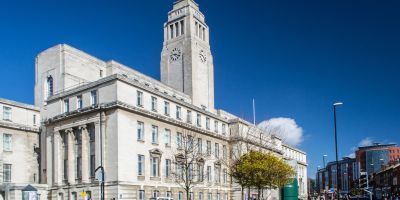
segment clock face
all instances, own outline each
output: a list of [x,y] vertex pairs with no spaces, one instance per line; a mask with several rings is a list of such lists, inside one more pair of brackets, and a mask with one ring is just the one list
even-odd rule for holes
[[202,50],[201,50],[199,55],[201,62],[205,63],[207,60],[207,58],[205,52]]
[[170,60],[173,61],[174,61],[178,60],[181,56],[181,50],[177,48],[174,48],[171,52],[170,56]]

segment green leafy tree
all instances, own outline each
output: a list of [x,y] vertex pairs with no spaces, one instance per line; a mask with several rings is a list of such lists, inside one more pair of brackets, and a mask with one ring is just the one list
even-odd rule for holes
[[273,189],[282,187],[291,181],[295,173],[291,166],[289,166],[286,162],[274,155],[270,153],[266,153],[259,151],[250,151],[242,155],[239,159],[232,163],[231,171],[231,175],[235,182],[242,186],[242,199],[243,197],[243,188],[250,188],[252,187],[258,189],[258,199],[261,199],[261,195],[264,188]]

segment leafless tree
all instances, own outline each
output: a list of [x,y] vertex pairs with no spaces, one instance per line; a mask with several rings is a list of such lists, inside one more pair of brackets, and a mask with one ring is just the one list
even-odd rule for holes
[[182,131],[177,133],[177,150],[173,153],[172,164],[173,164],[171,174],[173,181],[186,191],[186,199],[189,200],[190,198],[190,192],[192,188],[204,181],[204,166],[205,160],[203,159],[203,155],[202,140],[199,140],[198,134],[189,130],[183,129]]

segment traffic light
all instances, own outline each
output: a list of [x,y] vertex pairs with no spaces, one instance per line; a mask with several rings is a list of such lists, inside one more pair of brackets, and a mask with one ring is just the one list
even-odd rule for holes
[[362,172],[360,173],[359,184],[359,188],[363,188],[368,189],[369,185],[368,184],[368,174],[366,172]]

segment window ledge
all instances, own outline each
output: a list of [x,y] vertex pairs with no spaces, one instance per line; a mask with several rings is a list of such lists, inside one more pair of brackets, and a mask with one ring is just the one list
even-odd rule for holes
[[137,141],[142,143],[146,142],[142,139],[138,139]]
[[150,180],[155,181],[161,181],[161,177],[150,177]]
[[145,176],[143,175],[138,175],[137,178],[137,180],[142,181],[144,181],[145,180]]

